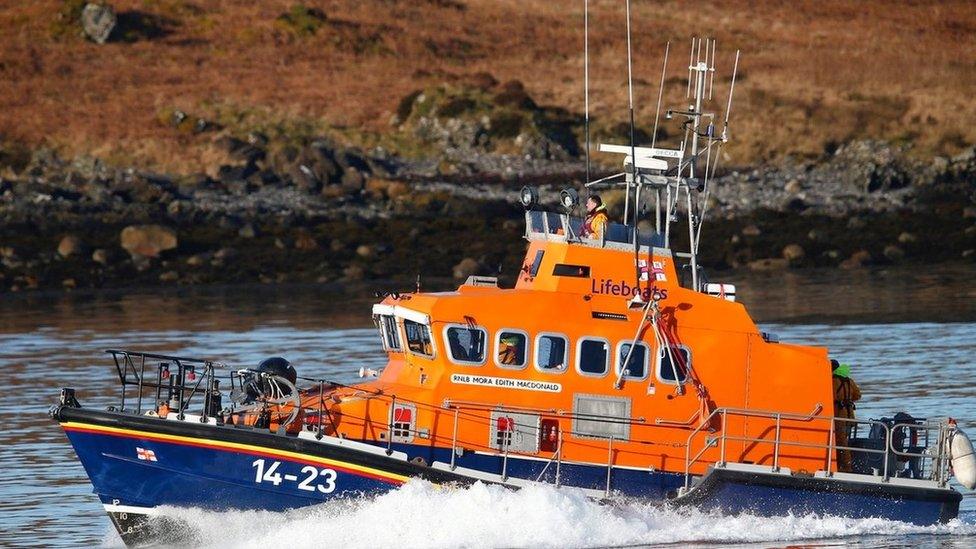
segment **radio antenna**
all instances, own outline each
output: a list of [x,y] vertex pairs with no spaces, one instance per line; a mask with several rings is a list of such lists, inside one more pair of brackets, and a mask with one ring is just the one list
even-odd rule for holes
[[[667,41],[659,88],[659,93],[656,108],[651,148],[655,149],[658,130],[661,106],[663,95],[663,89],[665,81],[669,55],[670,41]],[[660,189],[659,187],[655,189],[655,231],[660,232],[661,228],[661,196]]]
[[715,68],[716,50],[716,40],[712,38],[711,43],[712,48],[711,57],[711,62],[709,68],[709,100],[712,100],[712,95],[714,79]]
[[590,147],[591,149],[590,138],[589,99],[589,84],[588,41],[588,4],[589,0],[584,0],[584,84],[585,138],[585,159],[586,181],[588,184],[591,180]]
[[[630,124],[631,171],[631,175],[630,180],[626,182],[627,187],[625,197],[625,210],[624,217],[625,223],[629,215],[630,184],[636,180],[637,170],[637,162],[635,142],[635,122],[633,92],[632,67],[631,23],[631,1],[627,0],[626,5],[627,63]],[[635,203],[635,213],[639,206]],[[636,220],[634,226],[636,232]]]
[[722,133],[722,141],[728,141],[727,131],[729,120],[734,89],[737,73],[737,68],[740,54],[740,50],[737,50],[735,58],[732,77],[730,87],[727,103],[727,108],[725,114],[725,118]]
[[653,131],[651,148],[653,149],[656,145],[656,140],[658,128],[660,111],[663,95],[663,90],[666,73],[669,54],[670,41],[667,41],[662,70],[661,79],[659,89],[659,94],[656,109],[655,119]]

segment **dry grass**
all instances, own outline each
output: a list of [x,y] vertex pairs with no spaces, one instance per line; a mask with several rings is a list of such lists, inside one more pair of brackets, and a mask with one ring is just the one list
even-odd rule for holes
[[[392,132],[389,121],[400,99],[414,89],[485,71],[502,81],[519,78],[538,102],[582,111],[582,0],[377,0],[304,2],[323,11],[328,19],[312,34],[284,28],[278,17],[292,8],[294,1],[115,0],[119,12],[140,11],[170,22],[162,36],[101,46],[53,31],[62,1],[6,2],[0,11],[0,135],[33,145],[48,144],[71,154],[92,152],[113,160],[181,172],[205,168],[213,135],[182,132],[158,121],[160,112],[177,108],[199,116],[232,119],[226,111],[263,112],[265,125],[345,128],[348,135]],[[976,141],[976,103],[969,97],[976,88],[976,11],[968,1],[927,2],[841,1],[695,3],[700,13],[692,15],[684,2],[634,1],[636,95],[641,125],[652,125],[664,42],[673,41],[666,104],[681,105],[689,36],[706,30],[718,40],[720,71],[729,71],[734,47],[744,50],[736,93],[731,163],[742,164],[794,155],[818,155],[828,144],[865,136],[914,143],[919,154],[950,153]],[[592,102],[594,118],[626,121],[626,80],[622,1],[591,0]],[[716,95],[724,99],[728,83],[716,81]]]

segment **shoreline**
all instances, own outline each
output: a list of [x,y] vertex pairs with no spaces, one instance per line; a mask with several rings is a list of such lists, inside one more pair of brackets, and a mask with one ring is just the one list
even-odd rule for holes
[[[581,186],[578,161],[555,162],[486,155],[473,174],[446,176],[428,174],[409,161],[315,141],[299,152],[294,163],[277,167],[262,164],[263,149],[249,144],[241,154],[241,164],[219,166],[220,177],[175,176],[111,167],[89,157],[65,161],[48,151],[36,151],[30,163],[12,176],[0,177],[0,294],[54,289],[195,286],[221,284],[348,283],[446,277],[461,282],[471,274],[511,276],[518,269],[524,253],[523,210],[516,202],[520,186],[539,182],[543,208],[554,210],[560,188]],[[851,143],[814,162],[729,171],[713,180],[700,254],[701,263],[710,270],[743,268],[775,272],[814,267],[860,268],[904,264],[924,265],[955,261],[976,262],[976,148],[951,159],[937,158],[927,163],[908,159],[905,148],[871,141]],[[620,190],[602,191],[612,217],[619,220],[623,207]],[[676,230],[671,248],[681,251],[687,237]]]

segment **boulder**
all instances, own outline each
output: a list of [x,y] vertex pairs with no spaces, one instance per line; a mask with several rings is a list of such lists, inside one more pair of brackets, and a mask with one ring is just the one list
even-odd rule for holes
[[360,280],[364,278],[365,272],[363,268],[359,265],[355,264],[352,264],[343,269],[343,278],[346,280]]
[[97,249],[93,251],[91,258],[93,262],[103,265],[107,265],[108,261],[108,252],[104,249]]
[[840,263],[840,267],[846,269],[851,269],[860,268],[871,261],[871,254],[865,250],[860,250],[851,255],[852,256]]
[[900,247],[893,245],[887,245],[883,251],[883,255],[890,261],[894,262],[898,262],[904,259],[905,253]]
[[752,237],[758,236],[762,233],[759,227],[753,224],[743,228],[741,232],[743,236]]
[[901,232],[898,237],[898,242],[902,244],[908,244],[913,243],[917,241],[917,237],[913,234],[908,232]]
[[103,44],[107,42],[116,26],[117,22],[117,17],[115,11],[109,4],[88,3],[84,8],[82,12],[80,21],[85,35],[94,42],[99,44]]
[[238,236],[245,239],[252,239],[256,237],[257,231],[252,223],[247,223],[238,230]]
[[83,244],[80,238],[74,235],[67,235],[61,239],[57,248],[57,254],[63,258],[66,258],[83,252]]
[[212,258],[212,254],[205,252],[192,255],[186,259],[186,265],[193,267],[199,267],[204,265],[208,263]]
[[295,249],[303,251],[312,251],[319,248],[318,242],[315,239],[307,230],[299,230],[295,236],[294,245]]
[[804,249],[799,244],[790,244],[782,249],[782,257],[787,260],[791,264],[795,264],[801,261],[805,255]]
[[132,225],[123,229],[120,235],[121,247],[133,256],[150,257],[158,257],[164,251],[177,248],[178,242],[177,235],[172,229],[158,225]]
[[386,190],[387,196],[391,199],[395,199],[401,196],[407,195],[410,191],[410,187],[406,183],[398,181],[391,181]]
[[465,258],[453,267],[453,275],[455,279],[467,279],[469,276],[478,274],[481,269],[481,265],[477,260],[470,258]]
[[766,258],[749,262],[748,265],[749,269],[755,271],[769,271],[785,269],[789,264],[788,260],[784,258]]

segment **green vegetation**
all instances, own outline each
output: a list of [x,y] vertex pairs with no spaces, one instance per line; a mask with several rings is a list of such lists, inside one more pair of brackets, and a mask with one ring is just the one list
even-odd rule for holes
[[301,4],[294,4],[289,11],[278,16],[276,23],[281,27],[296,37],[300,38],[313,36],[326,23],[327,18],[324,12],[317,8],[311,8]]

